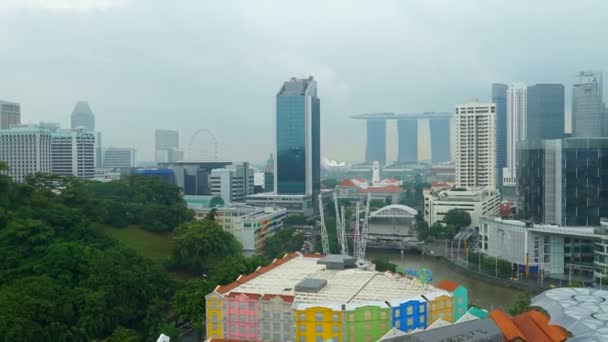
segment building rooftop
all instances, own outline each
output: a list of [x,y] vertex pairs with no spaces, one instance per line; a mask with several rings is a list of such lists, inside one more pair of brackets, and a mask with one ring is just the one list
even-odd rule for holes
[[[306,92],[311,84],[314,84],[314,79],[311,75],[311,77],[303,79],[299,79],[294,77],[284,83],[279,92],[277,96],[303,96]],[[314,93],[313,96],[317,96]]]
[[565,341],[569,336],[568,332],[561,327],[550,323],[548,317],[539,311],[533,310],[511,317],[499,310],[495,310],[490,313],[489,317],[493,320],[503,333],[506,340],[510,341],[519,339],[523,341],[546,342],[558,342]]
[[[245,280],[240,278],[234,283],[216,288],[217,293],[227,295],[231,292],[239,292],[266,295],[270,294],[274,295],[295,296],[295,304],[302,306],[312,306],[322,304],[323,306],[334,305],[338,307],[343,304],[364,305],[380,305],[386,307],[386,301],[400,303],[407,299],[436,291],[435,287],[427,284],[423,285],[407,277],[356,268],[341,270],[330,270],[324,265],[318,263],[320,255],[305,256],[298,253],[292,253],[284,258],[276,260],[270,265],[258,268],[255,274],[244,276],[249,278]],[[315,292],[309,292],[297,291],[296,285],[307,279],[314,279],[320,282],[326,281],[326,285]]]
[[452,341],[495,341],[496,336],[501,336],[502,333],[493,321],[489,319],[480,319],[457,324],[452,324],[441,326],[441,323],[436,324],[440,326],[435,328],[430,327],[426,330],[405,335],[386,338],[383,338],[382,341],[399,342],[429,342]]

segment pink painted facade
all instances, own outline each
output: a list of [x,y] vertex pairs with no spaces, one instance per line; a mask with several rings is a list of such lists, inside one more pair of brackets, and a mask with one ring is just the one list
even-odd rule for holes
[[239,340],[257,340],[259,335],[258,328],[258,302],[261,296],[257,294],[231,292],[227,297],[225,303],[226,313],[224,317],[225,321],[224,332],[225,330],[225,338]]

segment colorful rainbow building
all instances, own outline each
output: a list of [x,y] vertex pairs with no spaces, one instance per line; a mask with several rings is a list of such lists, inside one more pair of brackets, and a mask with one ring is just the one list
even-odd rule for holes
[[466,288],[451,282],[442,284],[443,289],[419,282],[412,278],[387,272],[380,272],[354,267],[354,260],[346,256],[303,255],[298,253],[291,253],[267,266],[258,268],[254,273],[240,276],[236,281],[225,286],[219,286],[211,293],[206,296],[206,316],[207,338],[211,341],[295,341],[299,342],[356,341],[376,341],[393,328],[406,332],[425,329],[438,320],[453,322],[466,313],[468,297]]

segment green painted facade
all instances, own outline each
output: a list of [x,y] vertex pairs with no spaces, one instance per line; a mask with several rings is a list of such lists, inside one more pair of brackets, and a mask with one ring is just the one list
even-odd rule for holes
[[390,308],[385,308],[373,305],[365,305],[348,310],[348,306],[345,312],[344,323],[344,342],[375,341],[381,338],[391,327],[390,321],[391,319],[391,315]]
[[454,306],[454,321],[459,319],[467,312],[468,308],[468,290],[464,286],[460,285],[452,292],[454,303],[453,308]]

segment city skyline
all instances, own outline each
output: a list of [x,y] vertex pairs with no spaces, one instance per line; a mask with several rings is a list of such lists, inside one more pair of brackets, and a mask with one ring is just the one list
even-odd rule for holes
[[[68,128],[71,107],[77,100],[87,100],[95,110],[97,127],[104,135],[105,145],[134,147],[143,160],[154,160],[153,131],[157,128],[177,129],[182,137],[181,145],[199,128],[209,129],[219,140],[220,159],[264,161],[273,149],[273,95],[277,84],[287,77],[313,75],[319,84],[319,97],[324,98],[321,126],[322,156],[336,160],[360,161],[365,159],[365,127],[347,118],[353,114],[386,110],[400,112],[452,111],[454,105],[475,97],[488,102],[491,98],[489,86],[493,82],[562,83],[566,88],[567,130],[571,105],[571,87],[579,70],[605,70],[607,47],[592,43],[597,30],[582,24],[595,17],[599,20],[606,4],[600,2],[585,16],[571,16],[573,12],[585,10],[585,6],[555,4],[552,9],[552,20],[540,26],[534,19],[546,10],[546,3],[530,4],[523,13],[514,6],[473,3],[454,8],[448,13],[439,11],[446,3],[391,3],[381,8],[370,3],[349,4],[349,13],[342,13],[340,4],[310,3],[317,12],[324,14],[312,29],[291,28],[288,36],[280,29],[291,22],[300,22],[297,4],[242,4],[238,6],[215,3],[186,3],[165,20],[176,40],[170,40],[156,26],[163,13],[152,1],[90,1],[75,6],[67,1],[57,1],[61,6],[43,6],[54,1],[27,2],[26,6],[14,1],[0,11],[5,28],[0,36],[6,40],[7,52],[0,59],[11,81],[0,85],[3,100],[22,103],[22,122],[55,121]],[[456,19],[473,9],[504,13],[481,31],[464,25]],[[40,64],[32,57],[49,44],[53,46],[44,63]],[[396,160],[398,143],[389,139],[387,146],[387,160]],[[471,48],[458,54],[445,54],[465,42]],[[494,44],[508,41],[514,36],[528,37],[515,44]],[[140,26],[132,27],[130,19],[134,14],[141,18]],[[522,23],[516,27],[503,25],[515,17]],[[248,149],[242,149],[241,140],[252,141]],[[567,30],[560,19],[567,19],[572,24]],[[220,31],[224,40],[220,45],[216,38]],[[61,49],[69,42],[77,49]],[[167,46],[161,51],[157,50],[158,42]],[[71,29],[76,25],[84,27],[77,32]],[[487,17],[479,25],[491,23]],[[32,41],[21,46],[18,41]],[[85,19],[90,25],[79,25]]]

